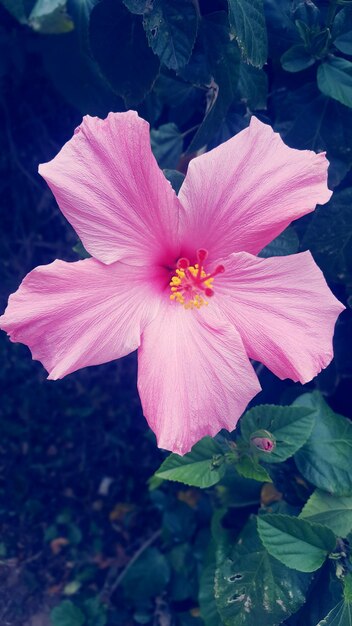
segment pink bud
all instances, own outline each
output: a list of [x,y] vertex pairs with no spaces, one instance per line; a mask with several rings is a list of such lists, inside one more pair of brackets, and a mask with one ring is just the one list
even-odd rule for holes
[[272,434],[264,430],[253,433],[250,439],[251,445],[261,451],[267,453],[271,453],[275,447],[276,444],[275,439]]

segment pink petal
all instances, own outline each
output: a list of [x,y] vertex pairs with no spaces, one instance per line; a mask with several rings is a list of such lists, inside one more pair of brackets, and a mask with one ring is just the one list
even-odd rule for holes
[[327,285],[323,275],[308,251],[295,255],[265,259],[258,258],[246,253],[233,254],[223,262],[226,268],[225,273],[216,279],[216,295],[222,311],[235,326],[240,334],[249,357],[262,362],[281,379],[287,378],[304,383],[309,381],[331,362],[333,355],[332,341],[336,319],[345,307],[334,297]]
[[51,188],[62,211],[81,239],[88,252],[101,261],[108,264],[120,259],[127,260],[135,265],[143,264],[148,260],[171,255],[177,257],[178,250],[173,251],[178,239],[178,224],[180,204],[171,186],[159,168],[151,151],[149,133],[149,124],[143,120],[133,110],[126,113],[112,113],[104,120],[86,115],[70,141],[66,143],[53,160],[40,166],[39,171]]
[[245,251],[256,254],[287,227],[290,222],[313,210],[317,203],[324,204],[331,196],[331,192],[327,187],[327,172],[328,162],[323,153],[319,154],[307,150],[301,151],[289,148],[269,126],[252,116],[250,126],[231,139],[209,152],[190,161],[187,175],[179,193],[180,200],[186,209],[187,216],[184,227],[189,246],[194,249],[200,247],[208,249],[213,259],[224,257],[233,252]]
[[211,305],[205,310],[185,310],[180,304],[164,304],[158,315],[144,331],[139,352],[139,367],[138,386],[144,412],[150,426],[156,434],[159,446],[184,455],[198,440],[207,435],[213,436],[222,428],[233,429],[249,401],[260,391],[259,382],[247,357],[238,333],[223,320],[216,309],[211,311]]
[[118,262],[108,267],[92,258],[72,263],[57,260],[46,266],[39,266],[27,275],[16,293],[10,296],[9,303],[4,315],[0,317],[0,327],[8,333],[12,341],[24,343],[30,348],[33,358],[41,361],[49,373],[49,379],[57,379],[85,366],[101,364],[125,355],[138,348],[141,333],[146,324],[156,315],[159,304],[159,297],[144,268],[128,266]]

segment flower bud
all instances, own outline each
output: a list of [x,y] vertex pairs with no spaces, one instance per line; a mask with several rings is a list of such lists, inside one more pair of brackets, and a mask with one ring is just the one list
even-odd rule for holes
[[276,443],[274,436],[269,432],[264,430],[260,430],[253,433],[250,438],[250,442],[253,447],[261,451],[266,453],[270,453],[274,450]]

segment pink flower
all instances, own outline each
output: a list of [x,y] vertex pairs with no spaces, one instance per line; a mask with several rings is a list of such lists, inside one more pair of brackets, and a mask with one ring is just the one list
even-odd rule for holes
[[52,161],[40,166],[40,171],[50,186],[62,210],[93,258],[70,263],[58,260],[30,271],[10,301],[0,323],[12,340],[25,343],[48,370],[50,379],[58,379],[82,367],[118,359],[139,347],[138,387],[145,415],[161,446],[184,455],[201,436],[214,435],[222,428],[233,429],[244,408],[261,387],[249,359],[260,360],[279,377],[308,382],[331,361],[334,323],[344,307],[334,298],[310,253],[265,259],[254,256],[293,221],[329,200],[331,193],[327,187],[327,161],[324,154],[289,149],[272,129],[252,116],[250,127],[215,149],[192,160],[178,198],[157,165],[150,148],[148,124],[133,112],[110,114],[105,121],[87,116],[72,138]]

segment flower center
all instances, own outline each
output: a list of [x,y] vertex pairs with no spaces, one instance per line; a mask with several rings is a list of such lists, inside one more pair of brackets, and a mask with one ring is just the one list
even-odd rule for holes
[[170,299],[183,305],[185,309],[199,308],[204,305],[208,305],[207,298],[211,298],[214,294],[213,283],[215,276],[225,271],[224,265],[218,265],[213,272],[207,273],[204,268],[204,263],[208,255],[208,251],[200,248],[197,252],[197,263],[190,265],[190,261],[184,257],[180,258],[177,263],[177,268],[169,284],[171,291]]

